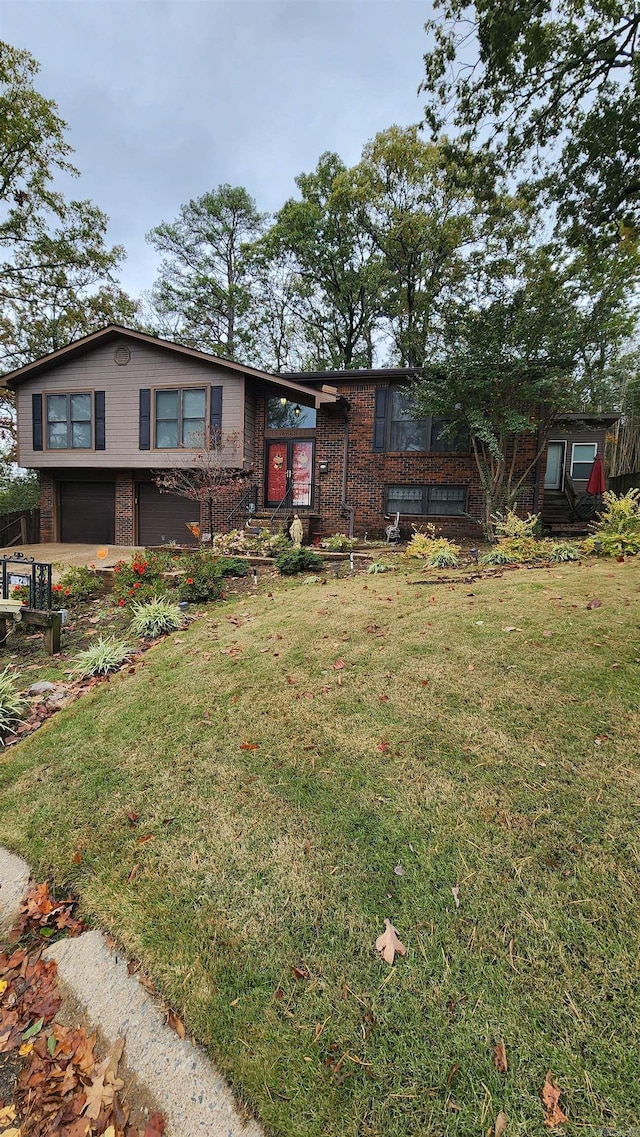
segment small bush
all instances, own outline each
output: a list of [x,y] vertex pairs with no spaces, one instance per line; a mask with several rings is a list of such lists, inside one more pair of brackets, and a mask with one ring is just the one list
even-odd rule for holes
[[554,563],[576,561],[580,560],[580,551],[576,546],[568,542],[551,542],[549,548],[549,560]]
[[89,648],[81,652],[74,658],[72,671],[80,678],[87,678],[97,675],[104,675],[119,668],[130,656],[131,650],[130,645],[111,638],[107,639],[100,637]]
[[511,509],[504,514],[499,512],[491,517],[495,533],[498,540],[509,539],[533,539],[540,531],[541,522],[539,514],[528,514],[526,518],[522,518]]
[[[611,491],[606,491],[603,496],[603,508],[597,520],[593,525],[593,536],[586,539],[582,546],[585,552],[593,553],[597,551],[606,556],[632,556],[640,553],[640,489],[633,488],[623,495],[617,495]],[[596,551],[596,542],[601,543]]]
[[7,665],[0,673],[0,745],[4,745],[4,737],[13,730],[15,724],[20,721],[20,715],[24,705],[24,699],[15,687],[15,681],[17,677]]
[[518,563],[518,559],[508,547],[506,543],[501,543],[482,555],[480,559],[480,564],[491,565],[502,565]]
[[[115,565],[113,571],[113,594],[118,606],[123,607],[132,602],[140,603],[150,600],[155,596],[165,593],[168,589],[163,575],[167,570],[166,553],[158,554],[151,552],[135,553],[130,562],[122,560]],[[175,567],[174,561],[170,567]]]
[[131,628],[135,635],[152,638],[174,631],[182,627],[184,623],[184,617],[178,606],[165,599],[158,597],[153,597],[151,601],[144,604],[132,604],[132,613]]
[[372,562],[367,569],[367,574],[381,574],[392,571],[392,566],[383,561],[378,560]]
[[96,596],[102,591],[103,579],[100,574],[90,567],[84,566],[71,566],[62,574],[58,583],[52,586],[52,592],[56,599],[70,606],[77,604]]
[[221,568],[230,563],[230,559],[217,556],[209,550],[200,550],[181,559],[180,563],[186,574],[181,580],[179,587],[179,593],[180,599],[192,602],[205,602],[219,599],[222,593],[221,580],[222,575]]
[[430,567],[457,567],[460,562],[460,546],[442,537],[437,537],[429,532],[423,532],[416,530],[407,546],[406,553],[407,557],[416,557],[422,559]]
[[323,538],[321,542],[321,547],[330,551],[337,552],[347,552],[352,550],[357,543],[357,540],[341,533],[337,533],[327,538]]
[[217,569],[218,575],[222,577],[226,576],[241,577],[247,576],[251,570],[250,565],[244,560],[238,557],[220,557],[217,561]]
[[319,569],[323,566],[323,561],[322,557],[307,548],[298,548],[283,552],[275,558],[275,563],[279,571],[282,575],[292,575],[301,572]]

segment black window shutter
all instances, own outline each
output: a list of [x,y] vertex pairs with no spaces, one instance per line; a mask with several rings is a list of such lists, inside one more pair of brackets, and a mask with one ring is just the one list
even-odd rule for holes
[[105,391],[96,391],[94,394],[94,428],[95,450],[104,450],[106,445],[105,428]]
[[389,393],[389,389],[380,387],[375,392],[374,426],[373,439],[373,452],[383,452],[385,447],[387,412]]
[[210,391],[210,425],[211,439],[212,443],[219,443],[222,433],[222,404],[223,386],[211,386]]
[[140,389],[139,396],[139,449],[144,450],[150,449],[151,422],[151,389]]
[[32,442],[33,450],[43,451],[43,399],[42,394],[32,394]]

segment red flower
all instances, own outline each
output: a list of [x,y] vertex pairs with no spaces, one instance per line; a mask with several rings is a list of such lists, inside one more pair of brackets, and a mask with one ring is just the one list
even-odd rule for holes
[[113,571],[115,573],[119,573],[121,570],[121,566],[119,565],[115,565]]
[[70,588],[66,588],[64,591],[64,595],[67,596],[71,595],[71,590]]
[[126,604],[125,603],[124,599],[120,599],[118,602],[119,606],[122,607]]
[[133,596],[134,595],[134,591],[135,590],[131,589],[127,591],[129,596]]
[[141,586],[140,582],[136,582],[134,585],[134,589],[137,589],[141,587]]
[[186,584],[188,585],[192,585],[194,582],[192,578],[188,577],[187,579],[186,577]]
[[52,585],[52,591],[62,591],[62,585],[60,584],[56,584]]

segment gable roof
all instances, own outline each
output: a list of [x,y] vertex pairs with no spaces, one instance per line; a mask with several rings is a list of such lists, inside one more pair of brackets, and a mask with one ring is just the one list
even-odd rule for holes
[[77,357],[110,340],[121,338],[133,340],[208,364],[217,365],[246,376],[289,390],[293,393],[309,397],[314,400],[316,408],[321,404],[339,402],[338,397],[332,393],[318,391],[293,378],[257,369],[234,361],[121,326],[113,324],[92,333],[5,375],[0,381],[0,385],[13,389],[42,372],[66,362],[70,358]]

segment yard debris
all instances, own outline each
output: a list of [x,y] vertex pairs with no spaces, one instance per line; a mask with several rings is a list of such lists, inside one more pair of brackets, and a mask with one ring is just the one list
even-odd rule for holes
[[35,932],[48,938],[57,931],[65,931],[71,936],[76,936],[85,931],[85,926],[81,920],[70,915],[77,902],[71,896],[62,901],[57,901],[52,897],[48,883],[44,882],[33,887],[25,896],[21,906],[18,928],[12,935],[12,942],[16,942],[25,932]]
[[[18,1073],[12,1103],[0,1102],[0,1131],[3,1137],[85,1137],[162,1137],[166,1125],[161,1114],[153,1113],[143,1129],[129,1121],[129,1107],[118,1097],[125,1084],[117,1074],[125,1042],[119,1038],[101,1062],[95,1054],[96,1034],[88,1035],[83,1027],[70,1029],[55,1020],[63,1000],[57,990],[57,967],[55,962],[42,960],[42,947],[17,946],[10,953],[0,950],[0,1054],[13,1053],[23,1059]],[[25,900],[20,926],[22,933],[32,933],[39,928],[67,927],[72,935],[83,929],[81,923],[68,915],[73,901],[57,902],[51,895],[48,884],[35,885]]]
[[594,598],[587,602],[585,606],[587,610],[591,610],[599,608],[602,606],[602,602],[599,598]]
[[383,960],[392,965],[396,954],[406,956],[407,950],[398,937],[396,929],[388,918],[384,918],[385,930],[377,939],[375,945],[377,951],[381,952]]
[[507,1127],[507,1116],[502,1110],[496,1117],[494,1128],[494,1137],[504,1137]]
[[494,1063],[499,1073],[507,1073],[508,1069],[508,1064],[504,1040],[500,1040],[494,1047]]
[[568,1121],[567,1117],[559,1105],[559,1100],[562,1091],[554,1084],[552,1072],[548,1070],[541,1094],[545,1110],[545,1123],[549,1128],[553,1128]]
[[459,889],[459,885],[451,887],[451,890],[454,900],[456,908],[460,908]]

